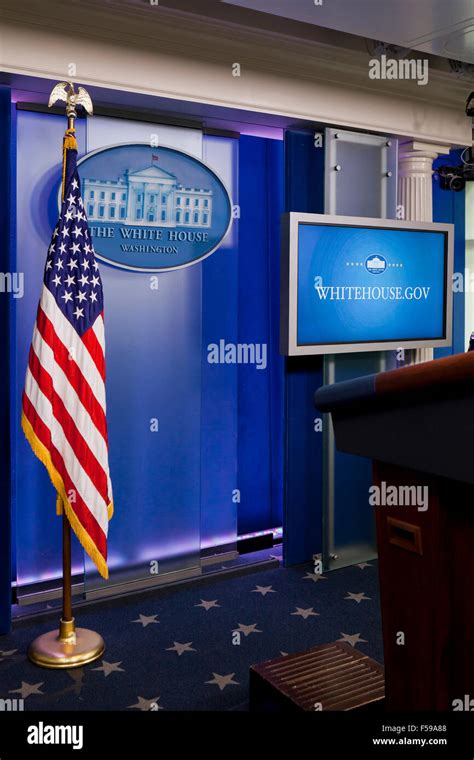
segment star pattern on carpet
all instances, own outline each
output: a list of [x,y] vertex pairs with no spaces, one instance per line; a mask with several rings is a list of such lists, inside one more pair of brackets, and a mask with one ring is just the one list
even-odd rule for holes
[[133,705],[129,705],[127,709],[137,709],[141,711],[157,711],[164,708],[158,704],[160,697],[155,697],[148,699],[138,696],[138,702]]
[[266,596],[266,594],[271,593],[276,593],[276,591],[271,587],[273,586],[268,586],[266,587],[257,585],[256,588],[251,590],[252,593],[260,593],[262,596]]
[[321,614],[316,612],[315,612],[313,608],[301,608],[297,606],[296,611],[291,613],[291,615],[295,616],[299,616],[306,620],[309,617],[315,616],[319,616]]
[[321,580],[327,580],[327,576],[320,574],[312,572],[307,572],[303,578],[303,580],[310,580],[314,582],[317,582]]
[[132,621],[130,622],[135,623],[141,623],[144,628],[151,624],[158,623],[160,621],[156,619],[157,615],[146,616],[142,614],[139,614],[139,618]]
[[111,673],[116,672],[125,672],[125,670],[119,666],[123,663],[121,661],[113,663],[110,663],[102,659],[102,665],[99,667],[93,668],[94,671],[101,671],[104,673],[104,677],[108,677]]
[[361,638],[360,633],[352,634],[348,634],[341,632],[341,638],[337,640],[348,643],[354,648],[357,644],[362,642],[367,643],[367,640]]
[[370,563],[364,562],[361,563],[357,563],[357,565],[356,566],[362,570],[366,568],[370,568],[374,566]]
[[42,682],[34,684],[30,684],[26,682],[22,681],[21,683],[21,687],[17,689],[13,689],[8,692],[11,693],[19,693],[22,699],[26,699],[30,696],[35,695],[42,695],[45,693],[41,689],[45,682]]
[[[106,658],[80,668],[38,673],[25,655],[30,642],[42,632],[42,623],[28,621],[0,640],[1,698],[27,697],[26,707],[44,710],[123,710],[127,711],[220,710],[246,710],[250,667],[266,660],[300,653],[319,644],[340,641],[382,661],[382,640],[379,609],[377,561],[373,560],[373,574],[353,564],[321,575],[314,573],[313,561],[287,569],[279,565],[257,572],[206,578],[201,586],[190,584],[157,590],[146,595],[107,601],[105,610],[92,606],[81,611],[88,629],[100,630],[107,642]],[[374,605],[360,606],[360,601],[374,599]],[[136,625],[151,631],[138,633]],[[291,617],[299,617],[302,622],[291,621]],[[35,683],[38,676],[43,678],[43,683]],[[358,592],[347,592],[348,588],[357,588]],[[345,600],[358,602],[347,606]]]
[[202,607],[207,611],[212,608],[222,606],[218,604],[218,600],[214,600],[210,601],[201,599],[200,604],[193,605],[196,607]]
[[253,633],[262,633],[262,631],[257,628],[258,623],[247,625],[239,623],[237,629],[233,629],[233,633],[243,633],[246,638]]
[[193,642],[188,642],[183,644],[178,642],[174,641],[172,647],[168,647],[165,651],[174,651],[180,656],[185,652],[193,652],[197,650],[191,647]]
[[216,684],[222,692],[227,686],[232,685],[239,685],[239,682],[233,680],[235,673],[233,673],[226,675],[221,675],[213,672],[213,679],[205,682],[207,684]]
[[359,603],[364,600],[370,600],[370,597],[366,596],[363,592],[358,593],[346,592],[349,594],[344,598],[348,600],[352,600],[358,603]]

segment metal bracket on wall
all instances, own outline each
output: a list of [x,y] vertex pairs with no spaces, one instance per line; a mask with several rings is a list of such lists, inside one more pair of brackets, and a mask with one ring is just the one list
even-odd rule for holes
[[[395,218],[397,205],[397,177],[398,141],[392,137],[330,128],[325,130],[325,213],[331,214],[380,218]],[[371,542],[344,546],[336,545],[338,512],[336,501],[337,460],[333,427],[330,415],[324,415],[323,428],[323,533],[322,559],[324,570],[334,569],[375,557],[375,550],[371,552]],[[360,363],[359,375],[382,371],[394,363],[391,359],[395,352],[359,353],[360,361],[349,361],[346,354],[326,355],[323,362],[323,383],[330,384],[349,377],[355,368],[355,377]]]

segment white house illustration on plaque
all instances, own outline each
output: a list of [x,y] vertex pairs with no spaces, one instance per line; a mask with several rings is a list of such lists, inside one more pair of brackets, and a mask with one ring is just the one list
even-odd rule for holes
[[84,201],[89,221],[103,222],[107,221],[120,222],[136,225],[154,225],[172,227],[180,226],[193,228],[197,227],[206,228],[211,227],[213,191],[208,189],[185,187],[178,183],[176,176],[157,166],[152,165],[137,171],[128,170],[117,181],[109,180],[84,179]]

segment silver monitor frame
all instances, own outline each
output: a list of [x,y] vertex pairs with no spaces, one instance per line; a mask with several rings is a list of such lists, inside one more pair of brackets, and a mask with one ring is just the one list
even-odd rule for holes
[[[371,351],[384,351],[402,348],[446,347],[452,345],[452,317],[453,295],[452,285],[454,254],[454,224],[343,216],[335,215],[291,212],[282,215],[282,225],[280,287],[280,353],[287,356],[317,355]],[[432,231],[447,233],[447,252],[445,294],[445,337],[436,339],[417,339],[394,341],[303,345],[297,344],[297,297],[298,275],[298,228],[300,223],[397,229]]]

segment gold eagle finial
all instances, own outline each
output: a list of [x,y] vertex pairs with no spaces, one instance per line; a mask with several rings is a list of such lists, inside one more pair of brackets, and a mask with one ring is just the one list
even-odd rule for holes
[[93,108],[92,101],[89,94],[85,88],[79,86],[77,94],[74,89],[74,83],[70,82],[61,82],[56,84],[51,92],[48,105],[49,108],[58,101],[66,102],[66,113],[69,119],[74,119],[77,115],[77,106],[81,105],[89,115],[93,115]]

